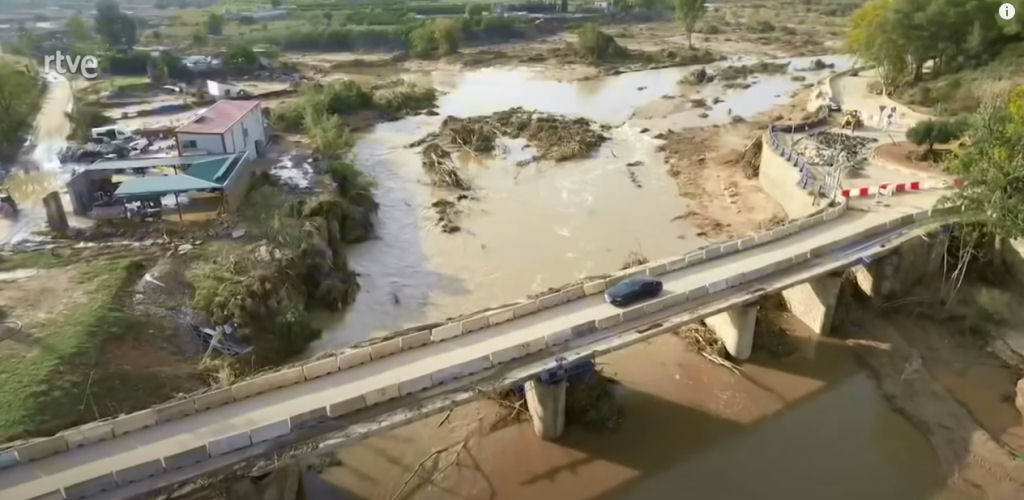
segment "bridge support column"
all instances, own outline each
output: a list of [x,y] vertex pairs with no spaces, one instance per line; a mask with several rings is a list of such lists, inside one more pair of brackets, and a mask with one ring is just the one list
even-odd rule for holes
[[567,381],[562,381],[554,383],[545,383],[538,379],[533,379],[526,382],[525,387],[526,400],[535,433],[544,440],[554,440],[561,436],[564,430]]
[[842,279],[842,275],[825,275],[782,291],[782,295],[791,312],[802,321],[816,334],[825,335],[829,333]]
[[710,317],[705,318],[704,322],[723,342],[726,349],[731,356],[739,360],[747,359],[751,353],[758,308],[758,304],[751,304],[737,307]]

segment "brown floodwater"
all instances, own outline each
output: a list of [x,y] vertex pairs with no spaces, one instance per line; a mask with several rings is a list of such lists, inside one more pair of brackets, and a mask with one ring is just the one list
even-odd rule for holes
[[[852,350],[838,342],[802,341],[797,355],[783,361],[756,353],[739,376],[691,352],[680,338],[667,335],[599,359],[603,371],[621,383],[616,394],[624,409],[620,429],[604,433],[571,426],[557,443],[540,440],[526,421],[473,437],[455,464],[429,486],[412,481],[407,498],[436,499],[464,498],[669,499],[881,499],[906,500],[942,497],[945,482],[930,443],[885,402],[872,379],[854,363]],[[437,416],[372,438],[338,452],[343,465],[326,470],[321,478],[355,498],[391,498],[416,464],[435,448],[458,442],[494,409],[491,402],[482,402],[458,409],[440,429]],[[444,455],[441,465],[452,460]]]

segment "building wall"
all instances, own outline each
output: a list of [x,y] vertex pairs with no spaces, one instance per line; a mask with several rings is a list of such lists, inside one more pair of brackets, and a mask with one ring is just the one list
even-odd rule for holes
[[[258,153],[256,145],[257,141],[262,141],[263,145],[266,145],[265,129],[263,123],[261,106],[258,105],[251,110],[229,130],[225,138],[226,142],[234,145],[234,151],[229,148],[229,152],[238,152],[244,149],[248,151],[250,159],[258,158]],[[248,131],[247,137],[243,129]]]
[[[183,155],[194,154],[205,152],[212,154],[218,154],[225,153],[224,144],[220,135],[200,134],[178,133],[177,139],[180,150]],[[186,149],[186,142],[190,140],[196,140],[196,149]]]
[[235,212],[244,199],[253,181],[258,174],[253,157],[247,156],[243,162],[237,166],[235,170],[229,178],[224,184],[222,190],[223,204],[223,208],[226,212],[231,213]]

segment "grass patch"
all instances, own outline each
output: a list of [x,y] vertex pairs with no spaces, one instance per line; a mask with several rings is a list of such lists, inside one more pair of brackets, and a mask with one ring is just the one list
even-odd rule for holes
[[61,267],[68,265],[68,255],[63,251],[49,251],[24,252],[7,255],[0,255],[0,271],[8,271],[18,269],[47,269]]
[[[88,287],[85,293],[88,300],[58,313],[38,329],[41,335],[25,334],[22,341],[30,346],[26,351],[15,354],[4,352],[0,361],[0,384],[4,388],[0,395],[0,439],[7,440],[30,436],[53,434],[61,429],[113,413],[114,407],[86,409],[86,389],[89,385],[93,394],[101,391],[95,380],[90,384],[90,372],[104,380],[110,377],[98,363],[105,340],[122,335],[130,335],[145,331],[145,325],[138,319],[127,313],[122,305],[123,293],[145,270],[144,264],[138,260],[122,259],[96,263],[78,273],[76,286]],[[125,408],[134,406],[133,392],[112,382],[106,395],[122,400]],[[158,393],[142,393],[140,398],[144,401],[163,398]],[[132,374],[138,384],[148,379]],[[118,380],[130,378],[118,376]]]

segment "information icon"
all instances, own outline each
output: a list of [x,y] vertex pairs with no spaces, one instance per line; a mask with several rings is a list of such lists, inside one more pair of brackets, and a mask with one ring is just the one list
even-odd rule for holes
[[1000,17],[1005,20],[1009,20],[1013,18],[1015,14],[1015,7],[1010,3],[1003,3],[1000,7],[998,12]]

